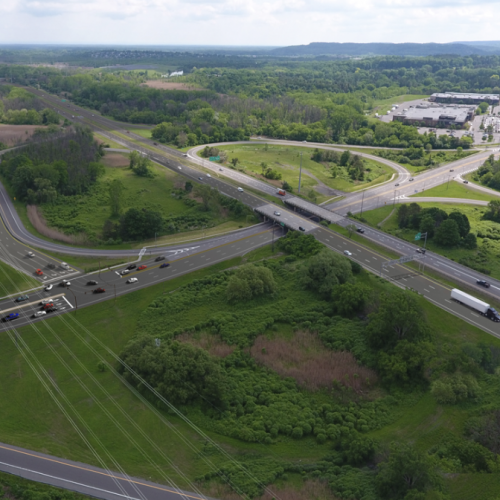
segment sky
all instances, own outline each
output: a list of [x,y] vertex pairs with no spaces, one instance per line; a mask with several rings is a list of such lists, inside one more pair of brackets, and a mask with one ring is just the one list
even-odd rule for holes
[[500,2],[494,0],[225,0],[0,0],[0,43],[162,45],[280,46],[306,44],[313,42],[434,42],[441,43],[459,40],[498,40],[498,18],[500,14]]

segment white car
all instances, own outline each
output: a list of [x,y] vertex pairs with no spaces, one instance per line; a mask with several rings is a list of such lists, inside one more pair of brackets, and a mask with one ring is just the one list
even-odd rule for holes
[[43,299],[40,303],[40,305],[45,305],[45,304],[53,302],[53,299],[51,298],[47,298],[49,299]]
[[243,188],[239,187],[236,189],[240,192],[244,192]]
[[208,176],[206,177],[211,178],[211,175],[209,174],[206,175]]
[[347,256],[352,256],[352,253],[350,251],[346,250],[345,249],[343,253]]
[[181,166],[178,166],[178,169],[181,170],[182,169]]
[[61,281],[60,286],[66,286],[66,287],[71,285],[70,281],[66,280],[62,280],[62,283]]
[[125,275],[130,273],[130,270],[126,269],[121,271],[121,275]]
[[138,282],[138,278],[133,277],[129,279],[128,279],[126,283],[134,283]]
[[28,252],[28,257],[32,258],[36,256],[35,255],[33,252]]
[[67,270],[70,270],[70,266],[65,262],[61,262],[60,266]]
[[281,213],[278,211],[274,211],[274,215],[277,216],[281,216]]
[[46,315],[46,311],[38,311],[33,314],[34,319],[35,318],[40,317]]
[[45,287],[45,291],[51,291],[53,287],[53,284],[50,284]]

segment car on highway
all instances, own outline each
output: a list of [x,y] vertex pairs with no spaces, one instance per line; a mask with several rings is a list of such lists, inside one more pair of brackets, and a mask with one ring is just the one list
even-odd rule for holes
[[129,283],[130,284],[138,282],[138,279],[134,277],[130,278],[129,278],[126,283]]
[[415,178],[411,178],[410,177],[409,182],[412,182],[414,179]]
[[243,188],[239,187],[236,189],[240,192],[244,192]]
[[176,167],[180,170],[182,170],[181,166]]
[[299,227],[298,229],[301,231],[305,232],[306,231],[304,227],[300,226]]
[[91,280],[87,282],[87,285],[96,285],[99,283],[95,280]]
[[35,254],[32,252],[28,252],[27,256],[31,258],[35,257]]
[[47,313],[50,313],[55,312],[59,309],[55,306],[53,306],[47,309],[46,310]]
[[464,185],[465,184],[468,184],[470,182],[466,180],[463,180]]
[[165,260],[166,257],[164,256],[159,256],[155,258],[155,262],[159,262],[160,261]]
[[357,232],[363,234],[365,231],[363,228],[359,227],[356,229]]
[[344,251],[343,253],[347,256],[352,256],[352,253],[348,250],[344,250]]
[[223,169],[221,168],[219,168],[219,171],[223,171]]
[[188,155],[187,154],[183,154],[183,157],[188,157]]
[[426,249],[421,248],[417,248],[416,251],[418,253],[424,254],[426,253]]
[[20,296],[15,299],[16,302],[22,302],[28,300],[29,300],[29,296],[27,295],[22,295],[24,296]]
[[120,274],[122,275],[122,276],[130,273],[130,270],[126,269],[122,270]]
[[51,263],[48,263],[47,266],[49,269],[54,270],[56,268],[55,264]]
[[35,274],[39,276],[42,276],[44,274],[42,270],[41,272],[41,269],[36,269]]
[[161,268],[166,268],[170,266],[170,264],[168,263],[163,263],[163,264],[158,267]]
[[10,314],[9,314],[3,318],[2,319],[3,322],[6,322],[14,320],[19,318],[19,313],[12,313]]
[[32,316],[34,318],[40,317],[46,315],[46,311],[42,310],[44,311],[39,311],[35,312]]
[[490,287],[490,283],[484,280],[477,280],[476,283],[477,284],[486,288],[488,288]]
[[130,270],[135,269],[137,267],[136,264],[129,264],[131,265],[127,266],[127,269]]
[[45,304],[44,304],[42,308],[44,310],[46,310],[52,307],[54,307],[54,303],[53,302],[49,302]]
[[142,265],[138,267],[138,270],[143,270],[147,268],[147,267],[146,265]]
[[211,178],[211,175],[209,174],[206,175],[208,176],[206,177]]
[[94,288],[93,293],[104,293],[105,291],[105,289],[100,287],[95,289]]
[[63,287],[67,287],[71,285],[71,282],[67,280],[65,280],[63,279],[60,283],[59,285]]
[[53,300],[53,298],[49,298],[47,299],[42,299],[44,300],[40,301],[40,305],[42,305],[43,307],[43,305],[51,303]]
[[400,184],[398,183],[394,185],[396,186],[394,187],[399,187]]
[[277,216],[281,216],[281,213],[278,211],[274,211],[274,215]]
[[50,284],[45,287],[45,291],[51,291],[53,287],[53,286],[54,285]]
[[203,177],[199,176],[198,178],[199,180],[203,180]]
[[448,171],[453,172],[454,172],[454,169],[451,169]]

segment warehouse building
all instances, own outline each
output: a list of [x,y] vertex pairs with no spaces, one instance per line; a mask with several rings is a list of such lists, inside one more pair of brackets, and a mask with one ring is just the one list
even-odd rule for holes
[[419,126],[434,127],[444,127],[463,128],[467,122],[473,120],[476,106],[450,105],[446,106],[435,104],[423,104],[421,105],[413,106],[398,113],[393,115],[393,121],[398,121],[410,125],[415,124]]
[[499,105],[499,95],[495,94],[485,94],[465,93],[461,93],[447,92],[445,93],[435,93],[430,96],[429,101],[434,102],[440,103],[457,104],[479,104],[483,102],[486,102],[491,105]]

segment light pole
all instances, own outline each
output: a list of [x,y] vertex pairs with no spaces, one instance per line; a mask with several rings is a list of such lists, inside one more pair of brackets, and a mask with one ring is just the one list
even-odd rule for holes
[[364,190],[362,196],[362,200],[361,211],[360,216],[362,216],[363,210],[364,196],[365,192]]
[[298,193],[300,193],[301,185],[301,179],[302,161],[302,157],[303,153],[301,151],[300,154],[300,163],[299,178]]
[[77,309],[78,308],[76,296],[74,292],[67,286],[65,288],[72,293],[73,296],[75,301],[75,314]]

